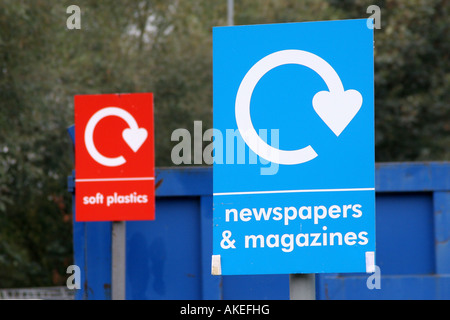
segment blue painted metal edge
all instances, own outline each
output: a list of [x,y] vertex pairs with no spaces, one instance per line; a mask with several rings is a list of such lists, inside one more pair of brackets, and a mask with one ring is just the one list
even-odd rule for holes
[[431,191],[450,190],[450,162],[403,162],[401,163],[380,163],[376,164],[375,184],[376,184],[376,192],[422,192]]
[[155,181],[156,195],[157,197],[176,196],[195,196],[212,195],[213,190],[212,167],[169,167],[167,168],[157,168],[155,174]]

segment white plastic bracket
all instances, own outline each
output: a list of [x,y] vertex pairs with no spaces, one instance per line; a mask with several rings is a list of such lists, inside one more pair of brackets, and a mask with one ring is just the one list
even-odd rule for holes
[[212,275],[220,275],[222,274],[221,265],[221,256],[219,255],[212,255],[212,272],[211,270]]

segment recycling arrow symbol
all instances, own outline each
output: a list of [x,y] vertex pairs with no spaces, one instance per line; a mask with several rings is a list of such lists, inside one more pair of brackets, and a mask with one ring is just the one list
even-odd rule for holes
[[116,107],[107,107],[96,112],[90,119],[87,124],[84,137],[85,139],[85,144],[88,152],[93,159],[100,164],[109,167],[116,167],[124,164],[127,160],[122,156],[112,158],[106,157],[99,153],[93,141],[93,135],[95,128],[99,121],[108,116],[116,116],[121,118],[126,121],[129,127],[122,132],[122,137],[127,144],[134,152],[138,151],[146,140],[148,136],[147,130],[143,128],[139,128],[135,118],[128,112],[123,109]]
[[283,50],[268,55],[257,62],[247,73],[241,83],[237,93],[235,105],[235,116],[239,132],[250,149],[263,158],[275,163],[290,165],[304,163],[312,160],[318,156],[314,149],[310,146],[295,150],[280,150],[269,145],[259,137],[252,123],[250,113],[250,103],[253,91],[261,78],[271,70],[279,66],[289,64],[296,64],[305,66],[316,72],[325,82],[328,87],[329,91],[320,91],[314,97],[312,102],[314,110],[335,135],[339,136],[352,120],[361,108],[363,100],[362,95],[357,90],[344,90],[342,82],[335,70],[322,58],[310,52],[299,50]]

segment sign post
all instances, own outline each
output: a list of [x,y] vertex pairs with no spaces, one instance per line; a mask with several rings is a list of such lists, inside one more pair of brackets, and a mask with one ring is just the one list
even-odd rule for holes
[[126,228],[125,221],[136,220],[154,220],[155,211],[153,112],[153,97],[151,93],[133,94],[83,95],[75,96],[75,140],[76,200],[76,222],[107,221],[112,221],[112,299],[125,299],[125,286]]
[[126,273],[126,225],[125,221],[113,221],[112,224],[112,265],[111,282],[112,300],[125,300],[126,296],[126,281],[125,277]]
[[290,296],[290,300],[315,300],[316,295],[315,288],[315,274],[290,274],[289,279]]
[[[251,26],[219,27],[213,29],[214,140],[213,201],[214,205],[212,274],[230,275],[251,274],[291,274],[291,284],[294,288],[296,283],[307,283],[314,286],[314,273],[373,272],[375,263],[375,202],[373,32],[367,26],[366,19],[339,21],[294,23]],[[312,274],[299,277],[295,274]]]

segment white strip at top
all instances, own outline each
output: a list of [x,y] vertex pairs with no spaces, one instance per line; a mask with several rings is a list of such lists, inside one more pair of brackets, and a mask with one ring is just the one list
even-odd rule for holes
[[374,188],[347,188],[343,189],[315,189],[293,190],[284,190],[262,191],[240,192],[213,193],[214,196],[242,195],[261,194],[269,194],[292,193],[296,193],[319,192],[340,192],[363,191],[373,191],[376,189]]

